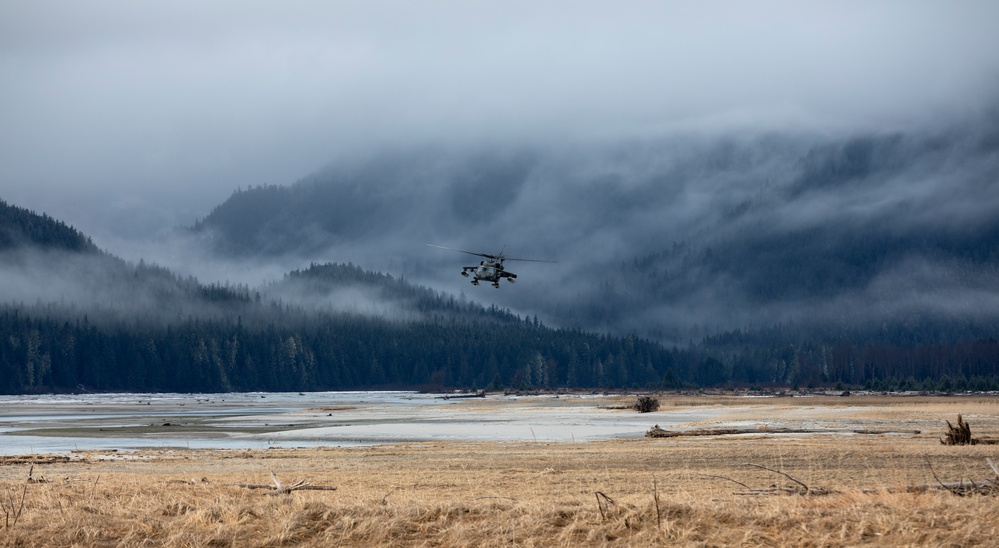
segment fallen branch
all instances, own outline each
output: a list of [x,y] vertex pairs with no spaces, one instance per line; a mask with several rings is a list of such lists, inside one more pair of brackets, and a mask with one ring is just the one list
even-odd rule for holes
[[602,519],[606,520],[607,516],[607,512],[609,512],[611,505],[616,505],[615,501],[611,498],[602,492],[598,491],[595,494],[599,511],[601,512]]
[[837,492],[833,490],[822,488],[813,488],[789,474],[785,472],[754,463],[745,463],[744,466],[751,466],[763,469],[783,476],[795,483],[801,486],[801,488],[797,488],[789,486],[775,486],[765,489],[754,489],[743,483],[723,476],[709,476],[732,481],[747,488],[748,491],[737,492],[738,495],[775,495],[779,494],[796,495],[827,495]]
[[50,483],[44,476],[41,476],[37,479],[33,477],[33,473],[34,465],[29,468],[29,475],[28,473],[27,483],[31,484],[34,483]]
[[[921,493],[931,491],[947,491],[957,496],[978,495],[999,495],[999,466],[990,458],[986,458],[986,462],[995,476],[994,478],[975,480],[965,480],[954,482],[944,482],[936,473],[927,458],[927,464],[936,483],[930,484],[910,485],[899,487],[866,488],[861,490],[862,493]],[[799,486],[773,486],[763,489],[755,489],[744,483],[726,476],[706,474],[699,474],[705,477],[721,479],[735,483],[747,490],[734,493],[740,495],[824,495],[836,493],[839,491],[822,488],[814,488],[785,472],[755,463],[745,463],[744,465],[758,468],[781,475]]]
[[737,484],[747,489],[752,490],[753,488],[746,484],[725,476],[706,474],[700,474],[706,477],[726,480]]
[[[982,480],[976,483],[974,480],[945,483],[940,480],[927,458],[927,464],[940,489],[946,490],[956,495],[961,496],[969,494],[991,494],[997,485],[997,480]],[[995,473],[994,463],[987,459],[987,462]],[[967,431],[970,439],[970,430]]]
[[[733,494],[740,495],[770,496],[775,495],[804,495],[799,489],[789,486],[778,487],[774,486],[774,487],[763,489],[751,489],[747,491],[742,491],[736,492]],[[821,490],[809,492],[813,495],[828,494],[832,491]]]
[[[928,458],[924,457],[926,461],[928,467],[930,471],[937,483],[940,487],[949,491],[956,494],[952,489],[947,486],[940,480],[932,466]],[[968,430],[968,439],[970,439],[970,430]],[[959,425],[961,422],[961,418],[959,414]],[[948,425],[950,424],[948,421]]]
[[932,484],[909,485],[902,487],[878,488],[863,489],[862,493],[875,493],[879,492],[898,493],[922,493],[930,491],[948,491],[955,495],[962,496],[975,494],[986,495],[999,493],[999,481],[991,479],[977,481],[939,482]]
[[396,491],[399,490],[399,487],[395,487],[384,495],[381,500],[381,505],[385,506],[386,504],[387,506],[387,497]]
[[657,480],[654,474],[653,477],[653,496],[656,510],[657,524],[657,529],[662,530],[661,514],[660,505],[660,500],[658,492]]
[[986,458],[986,462],[997,477],[975,481],[973,480],[953,482],[942,482],[927,459],[927,464],[936,482],[935,484],[929,484],[909,485],[902,487],[863,489],[864,493],[884,492],[895,493],[901,492],[912,493],[921,493],[931,491],[947,491],[958,496],[963,496],[976,494],[985,495],[999,494],[999,469],[990,458]]
[[806,484],[790,475],[785,472],[767,467],[759,464],[751,463],[745,463],[746,466],[751,466],[759,468],[775,473],[782,475],[792,481],[800,485],[804,488],[803,494],[811,494],[811,488]]
[[328,486],[312,485],[303,480],[287,485],[282,483],[272,471],[271,474],[274,484],[256,484],[242,483],[228,484],[226,485],[250,489],[265,489],[272,490],[271,495],[288,494],[296,490],[336,490],[337,486]]

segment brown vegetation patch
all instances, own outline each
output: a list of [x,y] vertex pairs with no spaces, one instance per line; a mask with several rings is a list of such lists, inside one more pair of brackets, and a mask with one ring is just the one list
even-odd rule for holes
[[311,412],[324,412],[345,411],[354,410],[359,408],[356,406],[344,406],[323,406],[321,407],[307,408],[302,411]]
[[46,455],[41,454],[37,455],[26,455],[0,456],[0,466],[19,465],[27,464],[36,465],[59,463],[63,463],[80,459],[65,455]]
[[[998,460],[994,445],[945,446],[938,441],[944,422],[939,410],[954,411],[950,403],[929,403],[932,413],[909,401],[905,413],[888,413],[890,402],[871,407],[877,429],[908,430],[925,421],[936,425],[925,434],[852,436],[818,433],[805,436],[703,436],[578,443],[420,443],[366,447],[220,451],[140,451],[128,459],[105,459],[93,452],[85,462],[69,460],[48,463],[44,472],[55,480],[28,485],[31,462],[0,468],[0,496],[25,497],[17,525],[0,529],[0,546],[327,546],[352,545],[433,546],[570,546],[612,543],[627,546],[711,545],[767,546],[950,545],[973,546],[991,544],[999,528],[995,490],[962,491],[936,488],[906,492],[905,487],[947,484],[985,485],[983,479],[998,477],[984,463]],[[999,414],[994,400],[964,407],[983,433],[999,434]],[[824,407],[813,402],[788,412],[795,417],[807,406],[814,419],[845,430],[843,406]],[[337,487],[336,491],[245,489],[237,484],[275,485],[270,471],[281,480]],[[753,406],[761,415],[780,416],[781,411]],[[859,410],[849,409],[848,421],[857,421]],[[761,492],[746,497],[746,486]]]

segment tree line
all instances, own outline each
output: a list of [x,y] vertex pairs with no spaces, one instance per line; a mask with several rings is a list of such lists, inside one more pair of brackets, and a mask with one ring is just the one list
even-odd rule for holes
[[[417,322],[399,322],[344,313],[311,312],[269,303],[246,303],[247,316],[192,318],[166,325],[113,321],[92,322],[87,315],[72,320],[58,317],[44,307],[0,306],[0,393],[96,391],[149,391],[192,392],[341,390],[379,388],[573,389],[734,387],[863,388],[878,390],[999,390],[999,342],[994,338],[970,339],[953,343],[914,344],[866,339],[830,341],[798,339],[787,327],[716,335],[684,349],[672,348],[634,337],[614,337],[567,329],[552,329],[528,318],[502,322],[443,316]],[[267,314],[252,312],[252,307],[267,307]]]
[[619,338],[545,327],[532,320],[502,323],[449,319],[402,323],[355,315],[297,311],[289,307],[266,322],[246,322],[241,315],[234,318],[193,318],[167,326],[141,325],[125,322],[91,322],[87,316],[70,320],[45,315],[45,311],[6,306],[0,308],[0,393],[18,393],[61,391],[170,391],[185,392],[339,390],[384,387],[548,389],[566,387],[660,386],[664,379],[678,379],[675,370],[684,352],[634,338]]
[[719,385],[727,383],[801,387],[865,388],[875,390],[978,391],[999,390],[999,327],[987,322],[962,322],[926,319],[905,324],[897,323],[872,326],[853,325],[848,326],[781,324],[749,331],[735,330],[706,337],[697,347],[705,357],[690,374],[702,384]]

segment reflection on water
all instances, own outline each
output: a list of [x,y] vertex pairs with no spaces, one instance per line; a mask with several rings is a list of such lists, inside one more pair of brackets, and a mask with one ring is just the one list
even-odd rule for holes
[[310,393],[142,394],[109,394],[0,396],[0,455],[139,448],[218,449],[360,445],[428,441],[582,441],[620,437],[641,437],[653,424],[674,425],[704,419],[711,410],[645,414],[609,409],[600,397],[570,396],[521,398],[501,395],[468,399],[445,399],[435,395],[410,392],[322,392]]

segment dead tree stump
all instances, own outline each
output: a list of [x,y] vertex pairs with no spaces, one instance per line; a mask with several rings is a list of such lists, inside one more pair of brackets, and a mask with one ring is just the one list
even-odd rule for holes
[[948,431],[944,437],[940,440],[943,445],[976,445],[979,440],[972,438],[970,426],[959,413],[956,427],[947,420]]

